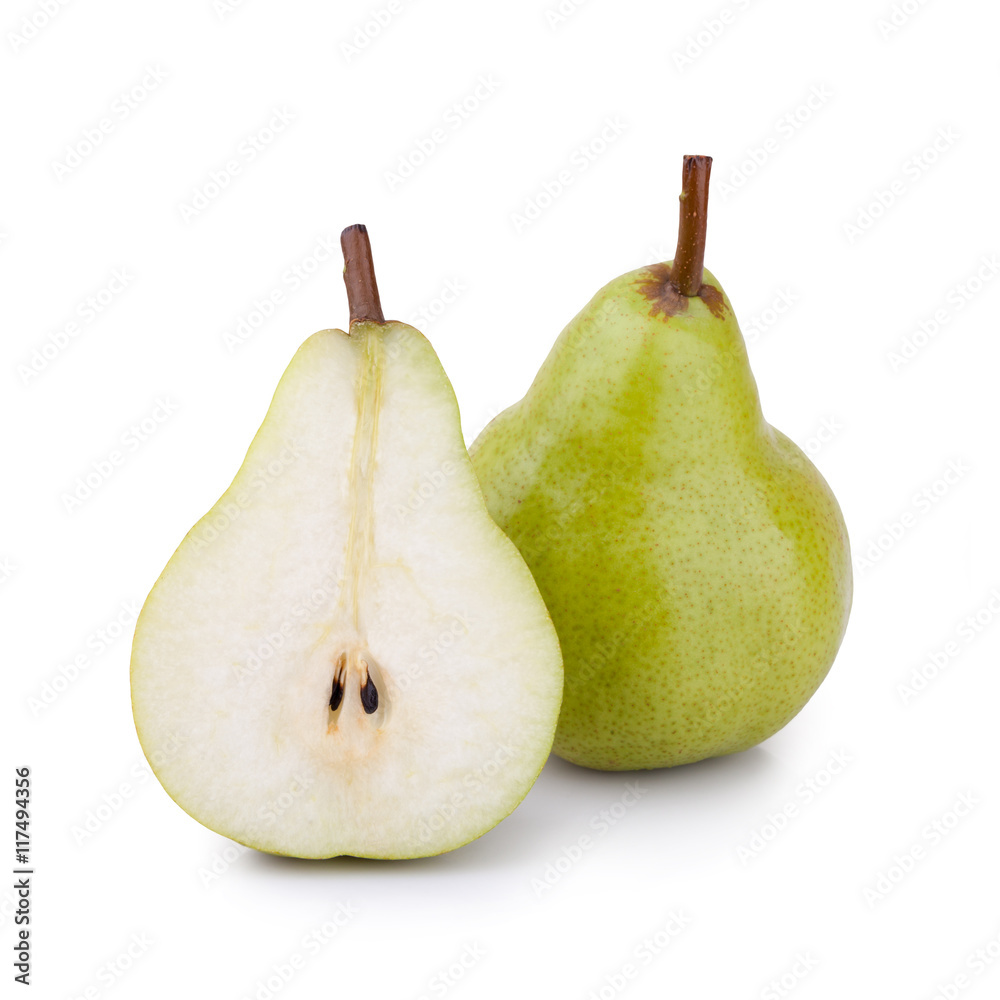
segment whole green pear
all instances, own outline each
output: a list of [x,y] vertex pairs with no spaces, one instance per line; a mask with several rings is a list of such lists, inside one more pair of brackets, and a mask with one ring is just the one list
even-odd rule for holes
[[554,621],[564,657],[565,689],[553,751],[571,762],[606,771],[672,766],[748,749],[775,733],[797,714],[824,679],[843,639],[853,594],[848,534],[838,503],[820,473],[793,442],[765,421],[734,308],[703,260],[710,157],[686,157],[676,260],[631,271],[606,285],[564,329],[524,398],[491,421],[471,449],[489,511],[524,555]]

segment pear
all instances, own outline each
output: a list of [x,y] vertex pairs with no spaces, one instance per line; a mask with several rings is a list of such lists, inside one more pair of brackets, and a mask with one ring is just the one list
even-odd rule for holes
[[744,750],[774,734],[799,712],[826,676],[844,635],[853,593],[848,537],[840,508],[825,480],[798,447],[765,421],[734,310],[716,278],[703,268],[710,157],[685,157],[679,238],[675,260],[627,272],[601,289],[561,334],[524,397],[489,423],[470,449],[489,510],[526,558],[556,626],[564,658],[565,690],[553,751],[567,760],[593,769],[618,770],[672,766]]
[[209,829],[262,851],[300,857],[408,858],[438,854],[474,840],[509,814],[527,794],[550,752],[561,698],[561,656],[553,626],[523,558],[489,517],[465,446],[454,392],[429,341],[408,324],[383,321],[365,228],[356,225],[342,235],[351,313],[350,331],[324,330],[308,338],[291,361],[241,468],[220,501],[186,535],[147,598],[136,626],[131,663],[132,704],[139,740],[157,778],[180,806]]

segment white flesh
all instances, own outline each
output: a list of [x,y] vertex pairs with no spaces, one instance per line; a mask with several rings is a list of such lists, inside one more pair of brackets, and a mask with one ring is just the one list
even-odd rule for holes
[[[403,324],[356,323],[350,332],[324,330],[304,342],[287,369],[242,467],[220,502],[187,534],[146,601],[136,629],[132,661],[133,709],[143,749],[168,793],[192,816],[219,833],[266,851],[303,857],[410,857],[436,854],[468,842],[494,826],[521,801],[544,763],[552,742],[563,685],[557,638],[536,587],[519,553],[488,516],[464,445],[455,396],[433,349],[417,331]],[[378,693],[378,708],[366,713],[360,691],[369,673]],[[343,699],[335,712],[329,708],[336,675],[343,681]]]

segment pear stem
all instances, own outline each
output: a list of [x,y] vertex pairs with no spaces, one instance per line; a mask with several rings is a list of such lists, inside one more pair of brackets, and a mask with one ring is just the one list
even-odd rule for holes
[[341,235],[341,243],[345,263],[344,277],[348,298],[351,324],[361,321],[385,322],[376,281],[369,237],[366,227],[362,224],[355,224],[344,229]]
[[707,204],[712,157],[703,155],[685,155],[683,162],[678,240],[670,278],[671,284],[683,295],[689,297],[697,296],[702,283],[707,224]]

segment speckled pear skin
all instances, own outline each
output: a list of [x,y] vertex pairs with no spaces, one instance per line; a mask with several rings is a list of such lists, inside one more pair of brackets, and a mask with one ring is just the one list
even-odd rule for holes
[[531,569],[557,629],[565,662],[565,691],[553,750],[568,761],[602,770],[648,769],[677,765],[748,749],[775,733],[799,712],[826,676],[844,635],[852,598],[851,562],[846,524],[829,486],[799,447],[764,420],[744,343],[729,300],[707,270],[698,297],[680,297],[669,284],[670,263],[635,270],[608,283],[563,331],[524,398],[494,419],[472,446],[473,461],[493,517],[515,543]]

